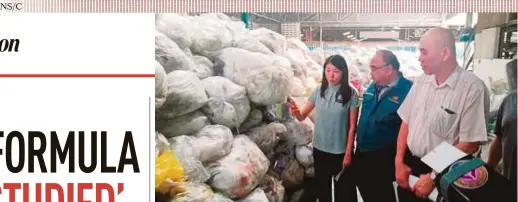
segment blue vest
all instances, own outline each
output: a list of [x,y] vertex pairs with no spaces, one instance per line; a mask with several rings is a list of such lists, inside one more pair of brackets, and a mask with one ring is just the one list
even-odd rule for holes
[[357,148],[361,151],[370,151],[388,148],[396,148],[398,135],[402,120],[396,112],[406,97],[413,83],[401,75],[397,84],[386,91],[378,101],[376,94],[375,84],[373,83],[367,88],[363,96],[362,108],[357,128]]

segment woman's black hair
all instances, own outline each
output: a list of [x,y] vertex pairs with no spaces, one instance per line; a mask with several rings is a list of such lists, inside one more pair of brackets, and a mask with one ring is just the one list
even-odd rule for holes
[[[320,89],[320,96],[325,99],[325,92],[329,85],[325,74],[326,68],[329,63],[333,64],[335,67],[342,71],[342,76],[340,82],[340,86],[339,90],[335,96],[335,100],[341,102],[343,106],[348,103],[351,98],[351,96],[353,92],[353,90],[349,84],[349,75],[347,63],[343,57],[339,55],[333,55],[329,57],[328,57],[325,62],[323,66],[324,71],[323,72],[323,78],[322,83]],[[341,99],[340,101],[339,96],[340,94]]]

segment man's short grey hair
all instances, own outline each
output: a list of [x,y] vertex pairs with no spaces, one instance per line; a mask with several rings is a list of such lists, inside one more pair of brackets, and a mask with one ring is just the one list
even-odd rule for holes
[[400,64],[397,58],[393,52],[389,50],[381,49],[377,51],[377,54],[381,54],[382,57],[384,62],[387,64],[393,66],[391,67],[398,71],[399,71],[400,67]]

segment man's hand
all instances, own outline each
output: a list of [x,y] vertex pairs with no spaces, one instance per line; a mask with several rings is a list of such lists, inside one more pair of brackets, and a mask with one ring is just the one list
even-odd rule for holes
[[395,167],[396,174],[395,172],[396,177],[396,181],[400,187],[405,188],[409,188],[409,176],[411,173],[411,169],[405,164],[401,161],[402,162],[396,162]]
[[434,188],[434,181],[430,178],[429,174],[422,174],[416,183],[412,188],[412,190],[415,194],[417,196],[424,199],[425,198],[427,198],[433,190]]
[[343,160],[343,166],[344,168],[348,167],[351,163],[352,155],[351,153],[346,153]]

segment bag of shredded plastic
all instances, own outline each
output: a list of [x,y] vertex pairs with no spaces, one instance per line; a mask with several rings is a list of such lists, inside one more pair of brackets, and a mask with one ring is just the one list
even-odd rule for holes
[[198,158],[199,154],[193,145],[194,141],[194,137],[190,136],[181,135],[170,139],[171,148],[175,150],[175,156],[182,164],[185,171],[186,180],[192,182],[198,182],[202,183],[207,181],[211,176],[208,171],[203,165],[201,161]]
[[157,131],[155,131],[155,158],[156,158],[164,153],[170,149],[170,144],[166,137]]
[[202,80],[204,87],[209,98],[208,104],[203,107],[203,111],[213,123],[227,126],[233,128],[237,127],[245,121],[250,111],[250,103],[247,97],[245,88],[236,84],[224,77],[214,76]]
[[191,48],[192,52],[204,56],[210,56],[214,53],[225,48],[230,46],[233,40],[232,35],[225,25],[218,20],[211,17],[207,15],[202,15],[194,17],[192,23],[194,31],[193,38],[193,42]]
[[258,185],[260,181],[266,173],[269,166],[269,161],[257,146],[245,135],[238,135],[234,138],[232,150],[231,150],[230,154],[209,165],[208,167],[212,177],[208,182],[214,190],[232,199],[236,199],[244,197]]
[[248,35],[244,35],[244,36],[238,39],[234,42],[233,47],[234,47],[246,50],[251,52],[255,52],[260,53],[267,55],[273,55],[275,54],[258,40]]
[[231,131],[228,127],[221,125],[207,125],[195,135],[195,137],[193,140],[193,145],[197,151],[198,159],[204,164],[215,161],[227,155],[231,152],[233,141],[233,135]]
[[282,180],[283,184],[286,188],[290,188],[295,187],[303,183],[305,173],[304,169],[298,162],[293,155],[293,150],[288,153],[282,154],[277,160],[275,163],[274,169],[280,176],[281,181]]
[[167,88],[168,87],[167,83],[165,70],[159,62],[155,60],[155,109],[159,108],[164,104],[166,100]]
[[161,132],[165,137],[169,138],[181,135],[190,135],[195,133],[200,130],[205,126],[210,124],[210,122],[206,116],[200,111],[197,111],[184,115],[171,119],[156,119],[156,126],[157,130]]
[[306,168],[309,168],[314,163],[313,156],[313,147],[311,142],[310,144],[296,147],[295,156],[299,163]]
[[160,110],[160,113],[165,113],[164,118],[172,118],[190,113],[195,111],[201,108],[208,102],[208,98],[206,94],[202,83],[194,73],[189,71],[184,71],[179,70],[171,72],[167,76],[168,86],[167,99],[163,106],[162,105],[163,110]]
[[278,123],[271,123],[267,125],[258,126],[260,127],[253,128],[246,133],[247,136],[260,148],[262,152],[268,155],[272,152],[278,140],[277,134],[285,133],[287,131],[286,127],[282,124]]
[[245,87],[250,101],[260,105],[271,105],[284,102],[290,91],[290,84],[293,73],[289,61],[283,57],[266,55],[259,53],[255,53],[236,48],[225,48],[218,57],[225,64],[223,68],[223,76],[229,79],[239,85]]
[[201,56],[196,55],[192,56],[192,59],[196,66],[196,67],[194,70],[195,74],[197,75],[199,79],[204,79],[210,77],[214,75],[213,68],[213,64],[208,58]]
[[181,50],[187,49],[192,45],[192,39],[193,31],[191,27],[192,24],[189,19],[177,14],[173,13],[165,13],[160,15],[157,19],[155,27],[159,31],[176,43]]
[[284,122],[284,123],[288,131],[280,136],[281,139],[289,142],[295,146],[300,146],[305,145],[311,142],[313,137],[314,127],[313,129],[313,124],[309,119],[305,119],[305,120],[301,122],[295,119],[290,120]]
[[179,70],[194,71],[195,65],[191,59],[179,48],[177,44],[167,37],[158,31],[155,31],[155,58],[163,67],[166,73],[169,73],[175,70]]
[[257,109],[252,109],[249,114],[246,120],[241,124],[240,128],[239,128],[241,132],[246,132],[252,128],[257,126],[262,122],[263,118],[263,113],[261,110]]

